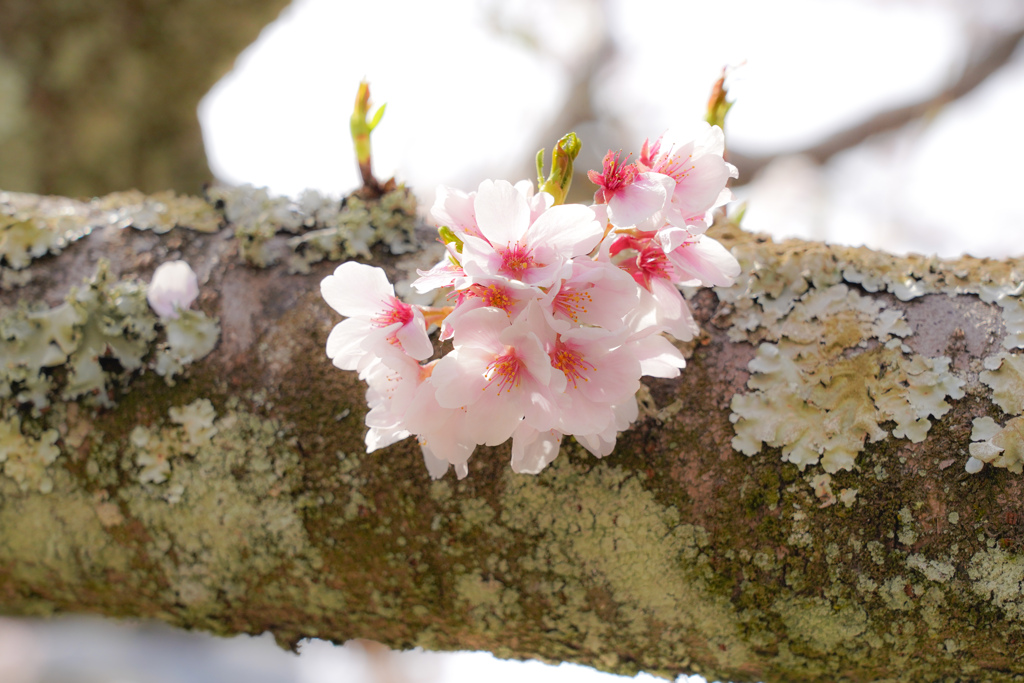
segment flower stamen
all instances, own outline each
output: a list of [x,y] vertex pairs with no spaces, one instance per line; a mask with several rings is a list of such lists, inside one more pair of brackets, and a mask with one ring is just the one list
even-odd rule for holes
[[507,244],[505,250],[500,252],[501,258],[501,263],[499,271],[517,279],[521,279],[522,274],[530,268],[534,266],[534,260],[531,250],[518,243],[514,244]]
[[474,284],[469,287],[469,295],[480,298],[485,306],[493,307],[501,309],[510,314],[515,301],[506,288],[498,284],[486,285]]
[[559,341],[550,355],[552,366],[562,372],[574,389],[578,388],[578,381],[589,382],[588,378],[583,373],[596,370],[595,366],[584,359],[582,353]]
[[523,363],[513,349],[508,349],[506,353],[496,356],[486,368],[484,376],[488,383],[482,389],[488,389],[493,383],[498,382],[498,397],[504,392],[518,387],[522,381]]
[[552,303],[552,307],[554,311],[562,314],[573,322],[578,324],[580,314],[586,315],[589,305],[593,304],[593,298],[589,292],[568,287],[563,287],[555,297]]
[[396,297],[392,297],[387,307],[376,316],[369,320],[375,327],[386,327],[396,323],[407,324],[413,320],[413,310],[412,306],[400,301]]

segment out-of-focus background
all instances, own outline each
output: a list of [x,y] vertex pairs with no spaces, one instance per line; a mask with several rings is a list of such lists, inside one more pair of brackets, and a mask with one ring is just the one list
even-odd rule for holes
[[[597,167],[607,149],[637,152],[644,138],[691,125],[702,116],[709,90],[724,66],[734,67],[728,81],[735,102],[726,126],[730,160],[741,169],[734,193],[749,206],[743,223],[751,230],[907,252],[1003,257],[1024,254],[1020,113],[1024,108],[1024,5],[1017,0],[734,0],[455,0],[421,1],[265,0],[219,3],[0,0],[0,189],[88,196],[133,187],[194,192],[212,175],[225,182],[267,186],[272,193],[296,195],[308,187],[340,196],[359,184],[346,125],[359,79],[369,79],[375,102],[388,102],[387,112],[373,139],[378,177],[398,176],[428,204],[438,183],[473,189],[483,178],[531,178],[535,151],[574,129],[585,143],[578,170]],[[394,654],[366,642],[340,648],[318,641],[305,642],[299,657],[279,651],[269,637],[223,640],[156,627],[76,618],[50,621],[0,620],[0,680],[4,683],[327,683],[450,683],[465,681],[611,681],[607,676],[578,667],[498,662],[486,654]],[[580,177],[577,199],[588,193]]]

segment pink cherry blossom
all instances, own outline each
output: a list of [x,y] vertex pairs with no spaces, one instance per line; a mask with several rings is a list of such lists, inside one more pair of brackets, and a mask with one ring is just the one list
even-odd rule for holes
[[613,450],[617,440],[618,433],[628,428],[638,416],[639,412],[635,397],[631,397],[613,408],[614,420],[599,431],[583,434],[573,434],[574,438],[595,457],[601,458],[610,454]]
[[600,430],[613,419],[613,407],[636,393],[640,386],[641,365],[629,346],[624,346],[625,332],[615,333],[596,327],[578,327],[559,334],[554,344],[549,347],[550,364],[566,377],[566,385],[562,398],[558,430],[568,433],[586,433]]
[[690,286],[731,286],[740,272],[739,262],[716,240],[700,234],[695,235],[683,228],[669,227],[659,232],[658,239],[673,269],[672,281],[678,284]]
[[382,269],[350,261],[339,265],[333,274],[321,281],[321,295],[337,312],[349,317],[334,327],[328,338],[327,353],[338,368],[363,372],[377,357],[396,352],[404,353],[417,360],[427,359],[434,350],[426,331],[426,323],[420,310],[402,302],[394,296],[394,290]]
[[438,187],[434,204],[428,215],[435,225],[450,227],[460,238],[468,235],[480,235],[477,227],[474,206],[475,192],[467,193],[443,185]]
[[452,294],[457,303],[454,310],[445,320],[441,327],[441,341],[449,339],[454,335],[454,327],[463,316],[472,311],[482,307],[496,308],[505,312],[510,322],[526,309],[528,304],[541,298],[545,295],[542,290],[517,281],[499,277],[473,279],[460,277],[454,284],[456,291]]
[[460,264],[454,256],[448,256],[428,270],[416,270],[420,277],[411,283],[411,287],[420,294],[440,288],[453,286],[456,280],[466,276]]
[[679,144],[664,141],[667,135],[653,142],[645,141],[638,164],[639,168],[669,176],[675,182],[666,218],[675,225],[703,231],[708,226],[707,215],[711,209],[728,201],[731,195],[725,186],[730,178],[738,176],[735,167],[724,160],[724,135],[719,127],[703,124],[695,139]]
[[592,210],[580,205],[563,205],[551,207],[534,220],[528,200],[516,188],[504,181],[483,181],[477,193],[474,204],[481,238],[467,237],[463,245],[462,264],[466,275],[471,278],[498,275],[536,286],[545,287],[553,283],[565,265],[572,257],[589,253],[601,241],[603,230]]
[[474,418],[466,425],[466,437],[478,444],[497,445],[508,439],[524,418],[535,430],[553,429],[558,420],[558,396],[565,390],[565,375],[552,369],[546,347],[555,334],[547,326],[535,302],[526,311],[510,324],[504,312],[493,308],[482,308],[466,314],[456,327],[454,349],[437,363],[430,381],[435,385],[438,404],[448,408],[461,408]]
[[639,303],[639,290],[629,274],[607,261],[574,258],[571,269],[557,285],[550,288],[544,299],[545,310],[550,312],[552,326],[559,327],[560,320],[564,329],[568,326],[591,325],[613,331],[622,326],[625,318]]
[[607,217],[615,226],[626,227],[636,225],[665,209],[666,204],[674,189],[675,181],[670,177],[662,173],[641,172],[636,164],[623,163],[617,154],[609,150],[603,161],[603,172],[588,171],[588,178],[598,186],[594,199],[595,203],[608,205]]
[[[677,285],[729,286],[739,274],[739,263],[721,244],[704,236],[709,211],[729,197],[725,184],[735,170],[724,161],[721,130],[707,127],[696,139],[681,145],[648,140],[634,164],[609,151],[601,172],[588,173],[598,187],[594,206],[556,204],[553,194],[535,191],[531,182],[483,181],[474,193],[441,187],[429,216],[438,226],[446,257],[412,283],[415,291],[450,290],[443,307],[419,307],[400,302],[382,269],[345,262],[320,284],[324,299],[346,319],[334,327],[327,340],[327,354],[338,368],[358,371],[367,384],[366,449],[372,452],[413,435],[417,439],[429,476],[440,479],[453,467],[458,478],[468,476],[470,459],[479,445],[496,446],[511,440],[511,465],[514,472],[538,474],[557,457],[564,434],[570,435],[598,458],[612,453],[619,433],[639,417],[636,396],[642,376],[676,378],[686,361],[667,336],[690,340],[699,330]],[[452,347],[442,358],[427,361],[434,352],[426,322],[439,327],[440,348]]]
[[421,367],[417,361],[403,354],[394,354],[368,367],[363,377],[368,385],[366,397],[370,409],[365,420],[369,430],[365,438],[368,453],[411,436],[405,416],[431,371],[431,366]]

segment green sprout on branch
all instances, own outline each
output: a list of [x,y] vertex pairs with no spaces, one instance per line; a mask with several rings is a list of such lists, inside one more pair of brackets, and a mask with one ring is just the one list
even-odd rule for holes
[[372,198],[379,197],[387,191],[387,186],[391,181],[382,185],[374,176],[372,170],[370,133],[376,128],[382,118],[385,111],[386,105],[382,105],[369,117],[370,103],[369,83],[362,81],[359,86],[356,97],[354,110],[350,119],[350,128],[359,168],[363,184],[362,193],[365,198]]

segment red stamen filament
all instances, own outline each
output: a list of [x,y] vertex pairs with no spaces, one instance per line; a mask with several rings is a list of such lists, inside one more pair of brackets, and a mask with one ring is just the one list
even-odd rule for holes
[[386,327],[396,323],[407,324],[413,320],[413,313],[412,306],[404,303],[393,297],[392,297],[387,307],[370,321],[377,327]]
[[523,272],[533,266],[534,260],[530,250],[517,243],[513,245],[507,245],[505,250],[501,254],[502,262],[499,270],[518,279],[519,279]]

